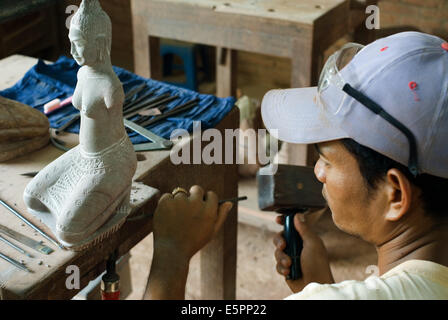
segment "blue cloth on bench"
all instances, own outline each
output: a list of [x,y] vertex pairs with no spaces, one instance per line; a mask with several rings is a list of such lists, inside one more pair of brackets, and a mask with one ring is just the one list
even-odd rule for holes
[[[179,105],[196,98],[200,99],[198,105],[186,112],[167,118],[145,128],[168,140],[172,131],[178,128],[187,130],[191,133],[193,129],[193,121],[201,121],[202,130],[214,127],[227,115],[234,106],[235,98],[231,97],[225,98],[218,98],[212,95],[200,94],[196,92],[158,81],[141,77],[119,67],[113,67],[121,82],[126,93],[145,82],[150,90],[157,90],[156,96],[166,93],[179,96],[179,98],[167,104],[167,108],[165,112]],[[73,59],[61,56],[55,63],[48,65],[41,60],[25,74],[23,78],[12,87],[0,92],[1,96],[24,103],[43,112],[43,106],[48,102],[57,98],[62,100],[73,95],[77,80],[77,73],[80,68]],[[68,121],[67,116],[79,112],[70,104],[48,115],[51,128],[59,128]],[[133,132],[128,135],[134,144],[149,142],[145,138]],[[65,130],[72,133],[79,133],[79,121]],[[144,90],[137,95],[134,100],[148,92]],[[66,120],[60,121],[64,116]]]

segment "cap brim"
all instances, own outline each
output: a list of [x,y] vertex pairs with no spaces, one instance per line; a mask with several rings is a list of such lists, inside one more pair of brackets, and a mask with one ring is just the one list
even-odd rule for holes
[[270,134],[282,141],[291,143],[310,144],[340,139],[344,138],[348,138],[347,134],[340,129],[331,115],[325,112],[324,108],[317,103],[317,87],[310,87],[308,88],[302,88],[278,90],[271,90],[263,98],[261,111],[264,123]]

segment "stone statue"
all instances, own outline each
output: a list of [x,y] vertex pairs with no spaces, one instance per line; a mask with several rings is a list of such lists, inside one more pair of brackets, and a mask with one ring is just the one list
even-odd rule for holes
[[117,230],[125,220],[130,211],[129,203],[132,178],[136,170],[137,160],[133,147],[126,133],[123,121],[123,112],[124,92],[121,83],[112,68],[110,56],[112,28],[110,19],[100,6],[98,0],[83,0],[79,9],[72,19],[69,34],[72,56],[81,67],[78,73],[78,81],[73,97],[73,105],[81,112],[80,144],[57,159],[42,170],[27,186],[24,193],[24,200],[30,212],[37,216],[43,222],[50,227],[60,242],[69,249],[78,250],[90,245],[101,237]]

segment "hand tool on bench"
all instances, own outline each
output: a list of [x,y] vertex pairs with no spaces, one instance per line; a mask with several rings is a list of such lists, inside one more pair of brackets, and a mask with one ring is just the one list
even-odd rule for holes
[[77,122],[80,118],[81,117],[80,113],[76,113],[78,114],[74,114],[72,118],[67,122],[55,131],[55,132],[57,135],[64,131],[73,124]]
[[51,135],[50,136],[50,140],[53,145],[57,148],[61,150],[65,151],[65,152],[70,150],[71,149],[67,147],[66,148],[62,142],[61,144],[61,141],[55,138]]
[[118,250],[115,250],[109,257],[106,263],[106,273],[102,276],[101,281],[101,296],[102,300],[119,300],[120,296],[120,277],[116,270],[116,262],[118,259]]
[[0,226],[0,233],[1,233],[28,247],[35,250],[40,253],[46,254],[47,255],[55,251],[51,248],[20,233],[10,229],[5,226],[1,225]]
[[133,97],[139,93],[145,88],[146,84],[146,83],[142,82],[144,83],[142,83],[125,94],[125,99],[124,103],[125,105],[129,103],[132,98]]
[[126,127],[130,129],[148,139],[153,142],[149,143],[145,143],[139,144],[134,145],[134,149],[136,152],[141,151],[145,151],[166,150],[171,149],[173,145],[173,142],[156,135],[150,131],[138,125],[131,121],[124,119],[124,123]]
[[226,202],[231,202],[235,204],[236,203],[240,201],[242,201],[247,200],[247,196],[242,196],[240,197],[239,197],[227,199],[220,200],[218,203],[218,205],[220,205]]
[[179,114],[192,108],[197,106],[198,101],[200,100],[196,98],[196,99],[191,100],[162,114],[154,117],[150,119],[146,120],[142,123],[139,124],[143,127],[146,127],[166,118]]
[[29,172],[21,174],[19,175],[28,177],[32,178],[36,176],[39,172],[37,171],[35,172]]
[[0,235],[0,240],[21,253],[31,258],[35,258],[33,256],[24,250],[13,243],[7,239]]
[[143,127],[156,122],[166,118],[166,117],[175,115],[185,111],[197,105],[198,99],[194,99],[190,101],[163,114],[156,116],[151,119],[144,122],[144,124],[140,125],[125,119],[125,126],[129,128],[153,142],[154,143],[146,143],[134,145],[134,151],[145,151],[164,150],[171,149],[173,145],[173,142],[165,139],[156,135]]
[[155,108],[148,109],[140,111],[138,114],[140,117],[136,120],[132,122],[134,122],[138,124],[141,122],[144,122],[141,120],[145,117],[156,116],[162,114],[163,112],[167,107],[166,105],[162,105],[162,106]]
[[[161,137],[156,135],[148,130],[140,126],[133,122],[126,119],[123,119],[126,127],[135,132],[141,135],[151,141],[151,143],[146,143],[134,145],[134,150],[138,152],[139,151],[146,151],[165,150],[169,149],[173,146],[172,142]],[[51,135],[50,137],[51,142],[58,148],[64,151],[67,151],[71,149],[59,144]],[[30,176],[35,173],[30,173],[22,175]]]
[[155,108],[162,105],[166,103],[168,103],[179,98],[178,96],[172,96],[164,95],[162,96],[156,97],[137,105],[127,110],[123,113],[125,119],[129,119],[143,110]]
[[32,273],[32,271],[26,267],[26,266],[19,262],[7,256],[2,253],[0,253],[0,258],[1,258],[10,263],[16,267],[20,269],[29,273]]
[[284,251],[291,257],[292,261],[291,269],[288,278],[294,280],[302,277],[300,257],[303,246],[303,242],[299,234],[295,228],[293,220],[296,213],[304,213],[310,209],[322,209],[327,206],[326,201],[322,195],[322,185],[315,176],[313,167],[307,167],[288,165],[278,165],[277,171],[273,170],[273,164],[260,169],[257,174],[258,194],[258,200],[259,208],[264,211],[275,211],[284,215],[284,236],[287,244]]
[[[134,101],[128,103],[124,103],[123,107],[123,111],[125,111],[139,104],[148,100],[149,99],[154,95],[157,90],[153,89],[152,89]],[[165,96],[168,96],[168,94],[165,94]]]
[[62,249],[64,249],[64,247],[45,233],[19,213],[7,204],[7,203],[0,199],[0,204],[1,204],[17,217],[45,238],[49,241],[57,246]]
[[47,115],[68,105],[72,103],[72,96],[69,97],[61,101],[60,99],[55,99],[51,101],[44,105],[44,113]]

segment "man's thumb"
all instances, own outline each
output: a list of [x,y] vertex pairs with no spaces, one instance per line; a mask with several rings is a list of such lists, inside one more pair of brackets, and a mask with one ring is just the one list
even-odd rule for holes
[[306,222],[305,215],[301,214],[296,214],[294,217],[294,225],[296,229],[299,233],[303,240],[312,236],[313,234],[310,230],[309,226]]
[[232,208],[233,207],[233,203],[231,202],[225,202],[225,203],[218,207],[218,217],[215,226],[214,231],[215,235],[220,229],[224,223],[226,219],[228,214]]

